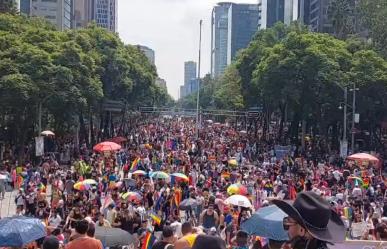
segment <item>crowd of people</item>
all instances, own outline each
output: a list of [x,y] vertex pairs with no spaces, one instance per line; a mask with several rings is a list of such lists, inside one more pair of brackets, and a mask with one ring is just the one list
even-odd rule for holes
[[[16,214],[38,218],[44,222],[50,236],[35,243],[45,249],[53,249],[60,246],[83,249],[109,247],[95,238],[95,231],[101,227],[122,229],[132,235],[134,247],[150,249],[223,248],[327,248],[327,243],[341,243],[344,239],[387,240],[387,186],[380,168],[382,164],[374,164],[364,161],[343,161],[337,153],[331,152],[326,154],[302,153],[291,145],[286,153],[275,151],[275,143],[259,142],[248,132],[241,132],[230,125],[208,121],[201,128],[198,137],[193,119],[158,117],[141,124],[124,137],[116,137],[111,140],[121,144],[121,149],[97,151],[83,149],[79,156],[69,165],[60,165],[54,157],[45,158],[41,164],[26,163],[22,165],[9,161],[4,161],[1,166],[0,175],[8,175],[0,180],[0,198],[4,198],[6,188],[15,188],[18,192],[15,198]],[[269,205],[276,205],[288,215],[283,222],[283,228],[288,231],[289,241],[278,241],[274,238],[263,238],[244,231],[241,225],[259,209]],[[227,202],[228,197],[236,194],[247,197],[251,205],[241,205]],[[149,246],[151,237],[156,237],[156,242]],[[294,200],[293,206],[282,200]],[[66,158],[70,157],[66,151]]]

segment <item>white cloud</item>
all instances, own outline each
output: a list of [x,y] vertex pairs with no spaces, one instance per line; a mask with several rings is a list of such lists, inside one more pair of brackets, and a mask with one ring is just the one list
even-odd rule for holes
[[[202,49],[202,61],[201,74],[202,76],[210,71],[210,54],[211,32],[211,12],[214,5],[220,1],[210,0],[119,0],[118,5],[118,33],[125,43],[146,45],[155,50],[156,62],[159,76],[167,81],[168,89],[169,93],[177,100],[179,86],[183,84],[184,78],[184,61],[192,60],[197,61],[198,57],[199,27],[199,20],[203,18]],[[235,3],[257,3],[259,0],[236,0]]]

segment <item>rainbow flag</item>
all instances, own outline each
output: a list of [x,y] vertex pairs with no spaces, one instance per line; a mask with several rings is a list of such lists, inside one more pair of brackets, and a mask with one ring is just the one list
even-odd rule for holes
[[155,241],[155,236],[151,233],[148,231],[145,236],[143,241],[141,249],[151,249]]
[[133,171],[135,171],[137,168],[138,163],[140,162],[140,158],[137,158],[132,162],[130,170]]
[[162,224],[161,223],[161,218],[154,214],[150,214],[150,216],[154,222],[158,225]]

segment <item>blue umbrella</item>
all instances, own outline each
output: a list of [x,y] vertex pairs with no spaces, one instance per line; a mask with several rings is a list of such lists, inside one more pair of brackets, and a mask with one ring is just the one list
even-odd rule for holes
[[20,247],[34,241],[46,236],[46,232],[45,227],[42,222],[38,219],[25,217],[21,216],[17,216],[19,217],[5,218],[0,220],[0,246],[5,247]]
[[276,206],[272,205],[265,207],[261,208],[247,220],[241,224],[241,228],[245,231],[252,235],[255,235],[279,241],[285,241],[289,239],[287,233],[283,228],[283,218],[287,216],[283,211]]

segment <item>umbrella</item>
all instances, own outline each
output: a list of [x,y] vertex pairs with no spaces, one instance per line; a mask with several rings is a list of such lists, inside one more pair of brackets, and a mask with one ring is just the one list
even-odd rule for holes
[[248,192],[246,187],[245,186],[238,183],[237,184],[233,184],[228,187],[227,189],[227,193],[230,195],[236,194],[243,195],[247,195]]
[[279,241],[284,241],[288,240],[288,236],[286,232],[283,228],[283,218],[287,216],[284,212],[275,205],[271,205],[266,207],[260,208],[257,212],[252,215],[253,216],[241,224],[241,229],[249,233],[249,234],[263,237]]
[[196,200],[191,198],[189,198],[184,200],[180,203],[179,208],[181,210],[192,210],[192,209],[197,207],[197,205],[198,205]]
[[126,199],[130,201],[130,202],[135,201],[139,201],[143,198],[142,197],[139,193],[135,192],[127,192],[121,195],[121,197],[122,199]]
[[149,175],[153,178],[162,179],[166,179],[170,176],[168,174],[162,171],[154,171],[156,172],[153,172]]
[[83,191],[91,189],[91,186],[92,184],[85,183],[82,181],[75,183],[73,187],[75,189],[81,191]]
[[23,217],[24,216],[18,216],[16,217],[8,218],[4,218],[0,220],[0,246],[5,247],[20,247],[36,240],[42,238],[46,236],[46,232],[44,224],[39,219]]
[[41,131],[41,135],[46,136],[55,136],[54,132],[47,130],[42,132]]
[[106,142],[102,142],[94,146],[93,149],[94,150],[98,152],[103,152],[116,151],[121,149],[121,146],[118,144],[113,142],[105,141]]
[[93,179],[86,179],[82,181],[83,183],[88,184],[97,184],[97,182]]
[[247,131],[243,130],[239,132],[241,133],[239,134],[247,134]]
[[376,157],[366,153],[356,153],[358,154],[354,154],[348,157],[347,158],[347,159],[352,160],[364,161],[375,162],[379,162],[379,159]]
[[133,172],[132,175],[141,175],[142,176],[147,175],[147,172],[146,172],[142,170],[137,170]]
[[226,205],[227,204],[231,204],[237,206],[249,208],[253,206],[252,205],[248,198],[242,195],[233,195],[229,197],[225,200]]
[[137,244],[137,241],[134,236],[127,232],[123,230],[118,228],[114,228],[102,227],[96,226],[95,231],[95,238],[101,241],[104,246],[107,247],[112,247],[128,245],[134,244],[133,245]]
[[171,176],[173,176],[179,179],[181,179],[185,181],[189,181],[189,179],[185,174],[179,173],[172,173]]

